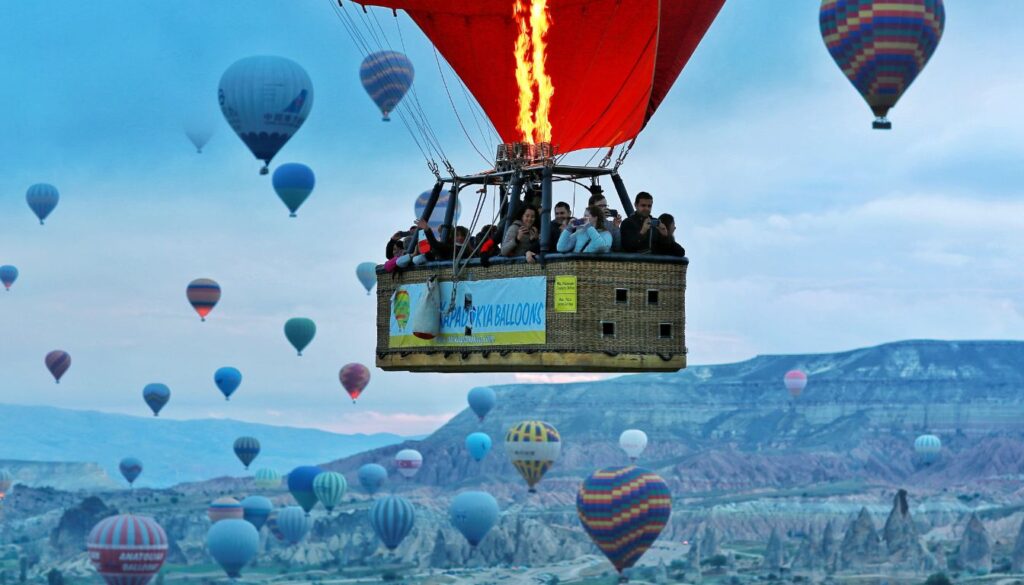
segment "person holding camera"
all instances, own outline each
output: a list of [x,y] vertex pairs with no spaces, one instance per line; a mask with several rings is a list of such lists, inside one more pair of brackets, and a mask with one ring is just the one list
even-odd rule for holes
[[501,254],[507,257],[526,256],[528,262],[532,262],[535,255],[539,253],[540,244],[539,240],[540,236],[537,220],[539,215],[536,209],[525,205],[519,212],[516,219],[507,227],[501,247]]
[[659,223],[659,219],[651,217],[653,205],[653,196],[646,192],[638,192],[634,200],[636,212],[621,224],[622,249],[626,252],[650,254],[652,242]]
[[558,252],[593,253],[605,253],[611,251],[613,240],[612,234],[608,229],[608,223],[602,209],[596,206],[590,206],[588,210],[587,218],[572,220],[567,228],[561,233],[557,245]]
[[551,222],[551,234],[556,237],[564,230],[568,227],[569,223],[573,218],[571,208],[567,202],[561,201],[555,205],[553,212],[554,218]]
[[652,254],[681,257],[685,257],[685,249],[674,239],[676,227],[674,218],[671,214],[663,213],[658,218],[652,243],[651,250]]
[[621,232],[620,228],[622,221],[621,217],[617,210],[612,209],[608,209],[607,198],[599,191],[591,195],[588,201],[588,209],[592,207],[596,207],[600,209],[600,215],[608,219],[606,222],[607,229],[613,238],[612,251],[618,251],[622,250],[621,237]]

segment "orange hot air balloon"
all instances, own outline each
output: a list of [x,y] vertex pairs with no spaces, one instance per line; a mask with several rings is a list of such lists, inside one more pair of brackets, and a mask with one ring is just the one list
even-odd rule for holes
[[404,331],[407,325],[410,315],[411,310],[410,297],[408,293],[405,289],[398,289],[395,293],[393,304],[393,313],[400,330]]

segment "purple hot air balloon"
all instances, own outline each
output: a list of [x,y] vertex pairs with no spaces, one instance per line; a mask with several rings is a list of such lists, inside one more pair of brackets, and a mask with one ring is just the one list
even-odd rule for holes
[[346,391],[355,403],[358,398],[368,384],[370,379],[370,372],[364,365],[357,363],[351,363],[344,366],[339,373],[339,379]]
[[48,353],[45,358],[45,364],[47,368],[53,376],[58,385],[61,378],[67,371],[71,364],[71,357],[67,352],[60,350],[55,350]]

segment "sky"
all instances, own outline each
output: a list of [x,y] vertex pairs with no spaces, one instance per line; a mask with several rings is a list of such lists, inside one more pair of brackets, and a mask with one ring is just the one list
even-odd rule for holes
[[[0,264],[16,264],[22,275],[10,293],[0,293],[0,403],[39,404],[145,415],[141,389],[150,381],[169,384],[173,397],[161,416],[175,418],[223,417],[344,432],[428,433],[464,407],[466,390],[476,385],[567,380],[579,377],[527,374],[413,374],[376,371],[358,405],[352,405],[337,380],[338,368],[349,362],[373,363],[375,303],[353,276],[357,263],[382,259],[386,237],[411,221],[413,200],[434,182],[414,142],[399,121],[384,124],[358,81],[359,53],[327,0],[187,0],[171,3],[10,2],[1,21],[0,139]],[[835,66],[819,37],[816,0],[729,0],[621,170],[629,189],[653,192],[656,212],[672,212],[690,260],[687,288],[687,342],[690,364],[729,363],[762,354],[836,351],[909,338],[1018,339],[1024,324],[1024,199],[1024,122],[1019,114],[1024,88],[1016,58],[1024,47],[1024,16],[1015,0],[947,0],[947,30],[931,62],[892,112],[893,131],[872,131],[869,109]],[[282,55],[301,63],[313,80],[316,95],[308,121],[274,162],[304,162],[317,172],[317,188],[292,220],[250,154],[219,115],[215,94],[220,75],[235,59],[258,54]],[[485,166],[458,127],[428,41],[404,15],[378,14],[393,42],[399,30],[417,70],[416,93],[458,171],[472,172]],[[217,279],[225,293],[207,323],[201,323],[184,298],[185,285],[199,276]],[[37,181],[55,184],[63,199],[43,228],[24,203],[25,190]],[[283,337],[282,324],[293,315],[314,318],[317,337],[299,359]],[[212,384],[213,371],[226,364],[240,368],[246,379],[229,404]],[[74,365],[58,386],[43,367],[43,355],[57,347],[71,353]],[[183,124],[208,119],[217,132],[199,156],[184,137]]]

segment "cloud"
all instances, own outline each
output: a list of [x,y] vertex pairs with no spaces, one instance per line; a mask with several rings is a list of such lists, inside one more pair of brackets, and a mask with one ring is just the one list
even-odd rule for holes
[[342,422],[335,422],[321,421],[316,427],[335,432],[348,434],[355,433],[375,433],[388,432],[405,436],[423,434],[431,432],[452,418],[457,413],[453,412],[447,412],[435,414],[422,414],[403,412],[371,411],[345,414],[341,416]]
[[549,384],[576,383],[598,381],[608,379],[611,375],[596,373],[515,373],[513,377],[516,383],[545,383]]

